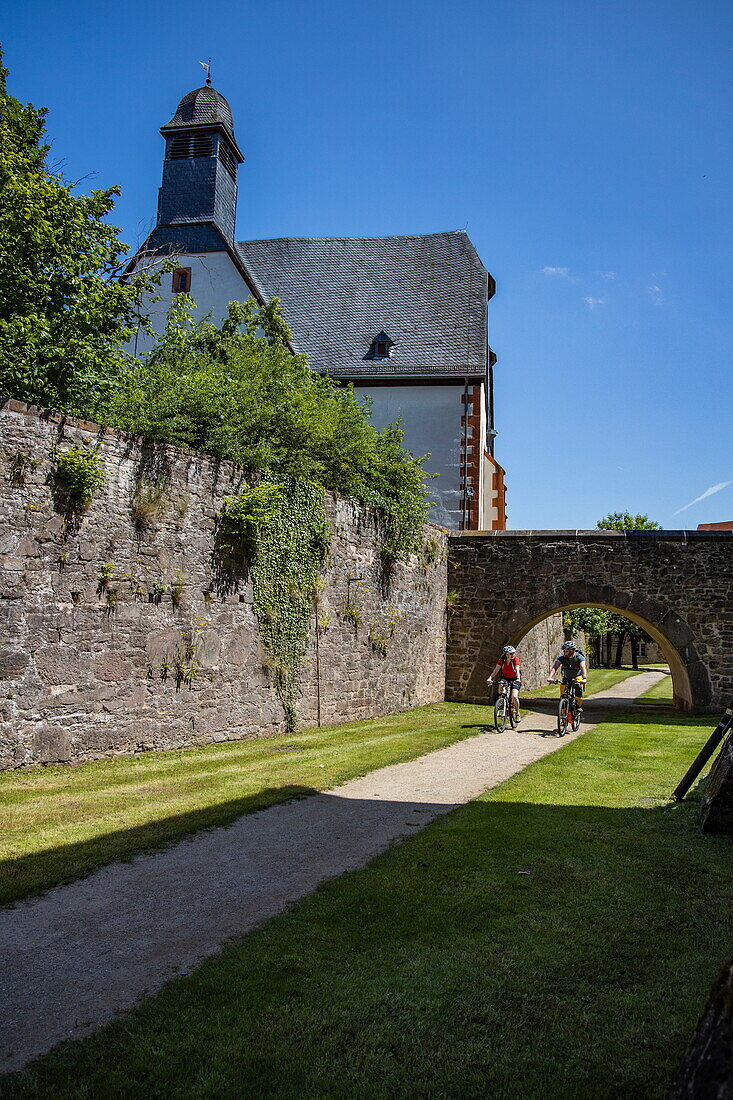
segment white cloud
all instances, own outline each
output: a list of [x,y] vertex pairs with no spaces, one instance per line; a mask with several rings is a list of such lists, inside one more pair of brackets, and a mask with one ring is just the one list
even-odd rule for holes
[[661,287],[656,284],[651,284],[647,288],[654,304],[660,307],[664,302],[664,298]]
[[583,300],[590,310],[593,310],[599,305],[605,304],[606,300],[604,297],[598,298],[589,296],[585,296]]
[[724,481],[726,482],[719,483],[709,488],[699,496],[684,506],[674,512],[673,515],[677,515],[705,499],[717,493],[731,485],[733,482],[729,481]]
[[602,278],[609,280],[616,280],[616,272],[612,271],[600,272]]
[[555,276],[569,279],[571,278],[568,267],[556,267],[546,266],[542,268],[542,273],[549,276]]

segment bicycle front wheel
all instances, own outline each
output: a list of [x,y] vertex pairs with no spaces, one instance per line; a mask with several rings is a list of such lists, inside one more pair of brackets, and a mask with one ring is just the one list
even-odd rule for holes
[[495,727],[498,732],[503,733],[506,727],[507,721],[507,701],[505,695],[500,695],[497,699],[494,705],[494,721]]
[[564,736],[567,732],[569,720],[569,702],[567,696],[564,695],[560,701],[558,709],[558,726],[557,731],[559,736]]

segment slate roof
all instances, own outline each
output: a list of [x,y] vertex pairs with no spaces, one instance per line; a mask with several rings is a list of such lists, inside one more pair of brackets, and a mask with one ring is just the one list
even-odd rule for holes
[[[493,291],[493,282],[464,230],[436,234],[370,238],[289,238],[239,242],[235,247],[267,297],[279,296],[297,350],[307,353],[312,367],[340,378],[485,376],[487,365],[487,299]],[[368,358],[373,340],[383,330],[394,344],[389,360]]]
[[204,86],[190,92],[182,98],[172,119],[161,128],[162,132],[182,127],[222,125],[234,134],[233,116],[228,101],[211,86]]

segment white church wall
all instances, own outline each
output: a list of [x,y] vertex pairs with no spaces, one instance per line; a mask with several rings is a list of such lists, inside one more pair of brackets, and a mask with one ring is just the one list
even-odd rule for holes
[[430,513],[430,521],[451,529],[458,529],[462,517],[461,500],[461,425],[463,385],[435,385],[418,385],[354,386],[358,397],[368,396],[372,402],[371,420],[379,430],[400,418],[403,423],[406,447],[414,456],[431,455],[424,464],[428,472],[440,475],[431,483],[432,499],[436,502]]
[[[190,295],[196,304],[195,318],[199,320],[209,316],[213,322],[218,323],[225,317],[229,301],[245,301],[253,296],[237,268],[226,251],[195,254],[178,254],[175,258],[176,266],[191,269]],[[149,313],[155,332],[162,332],[165,327],[166,318],[173,295],[171,273],[165,273],[162,278],[158,292],[161,300],[150,304]],[[136,343],[128,349],[139,355],[149,351],[154,341],[142,330],[138,333]]]

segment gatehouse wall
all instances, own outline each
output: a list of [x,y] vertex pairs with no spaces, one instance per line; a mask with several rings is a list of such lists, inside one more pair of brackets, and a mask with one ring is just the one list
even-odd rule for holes
[[515,646],[548,615],[570,607],[591,606],[611,608],[636,622],[648,631],[671,667],[675,700],[679,708],[700,712],[720,711],[733,696],[733,535],[728,532],[656,531],[634,532],[597,531],[465,533],[449,536],[449,588],[456,593],[456,613],[451,616],[447,657],[446,692],[450,700],[479,701],[486,659],[509,640]]
[[[272,660],[263,648],[252,602],[252,584],[246,573],[223,576],[215,547],[216,518],[226,496],[236,494],[246,481],[245,472],[230,463],[174,448],[156,446],[94,424],[45,414],[20,402],[7,401],[0,414],[0,766],[85,760],[96,756],[257,737],[284,731],[283,709],[274,690]],[[445,531],[427,524],[419,552],[395,568],[388,588],[384,586],[377,515],[327,494],[326,508],[332,531],[331,548],[314,604],[296,711],[302,725],[332,724],[391,713],[444,699],[447,549]],[[53,477],[55,447],[96,445],[104,462],[104,484],[79,516],[69,514]],[[150,515],[133,517],[133,497],[140,484],[161,486],[160,500]]]

